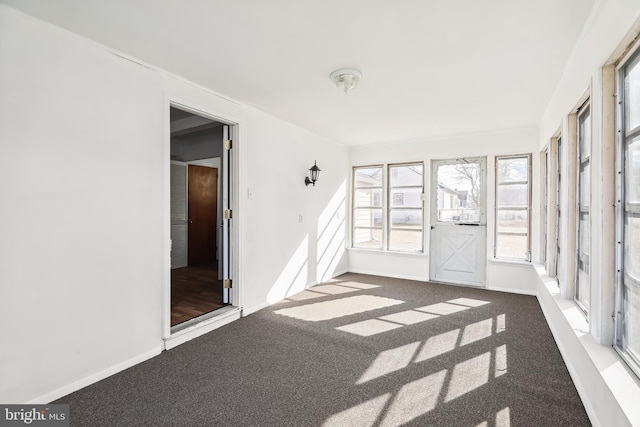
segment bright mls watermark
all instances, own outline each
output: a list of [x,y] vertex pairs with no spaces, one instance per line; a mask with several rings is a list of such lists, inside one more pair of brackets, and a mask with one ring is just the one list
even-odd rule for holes
[[0,405],[0,427],[19,426],[56,427],[70,427],[69,416],[69,404],[33,405],[17,405]]

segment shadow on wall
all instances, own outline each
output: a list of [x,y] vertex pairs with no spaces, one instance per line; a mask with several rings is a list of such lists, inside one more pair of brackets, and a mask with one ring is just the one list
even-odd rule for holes
[[[271,304],[280,301],[288,296],[303,290],[310,284],[310,274],[313,275],[314,269],[309,266],[309,257],[315,248],[317,255],[315,269],[316,281],[320,282],[334,277],[345,252],[345,231],[344,227],[345,219],[345,198],[346,180],[338,188],[318,218],[317,231],[317,239],[307,233],[272,286],[267,297],[267,302]],[[315,242],[316,248],[311,247]]]
[[346,185],[346,181],[343,182],[318,218],[317,243],[317,270],[316,281],[321,282],[333,278],[345,252],[345,222],[346,208],[345,203]]

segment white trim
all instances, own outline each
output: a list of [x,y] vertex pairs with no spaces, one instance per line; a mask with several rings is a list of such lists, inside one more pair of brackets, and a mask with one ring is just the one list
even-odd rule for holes
[[535,296],[538,294],[535,290],[527,290],[511,288],[495,287],[489,287],[489,286],[484,289],[491,291],[496,291],[509,293],[526,295]]
[[347,269],[343,269],[341,270],[333,273],[333,274],[331,278],[326,280],[327,282],[331,280],[333,280],[340,276],[349,272],[349,270]]
[[263,309],[268,307],[273,304],[266,302],[265,302],[258,305],[254,306],[250,308],[242,308],[242,317],[245,317],[250,315]]
[[534,264],[532,262],[518,259],[501,258],[489,257],[488,260],[490,263],[497,264],[506,264],[515,265],[530,266]]
[[159,345],[153,349],[97,372],[83,378],[27,401],[26,404],[46,404],[58,399],[83,388],[109,377],[138,364],[148,360],[158,355],[162,352],[162,347]]
[[423,276],[400,275],[396,274],[391,274],[387,272],[378,272],[369,270],[353,269],[349,269],[348,272],[352,273],[369,275],[385,277],[393,278],[410,280],[424,282],[429,282],[429,279]]
[[[378,249],[372,249],[353,247],[347,247],[347,251],[359,252],[372,254],[387,254],[397,256],[403,256],[417,258],[421,258],[428,259],[428,254],[424,252],[393,251]],[[344,271],[347,272],[347,270]]]
[[164,347],[167,351],[179,345],[205,334],[228,324],[241,317],[241,310],[237,307],[231,307],[229,310],[221,314],[214,316],[184,329],[177,331],[167,338],[164,339]]

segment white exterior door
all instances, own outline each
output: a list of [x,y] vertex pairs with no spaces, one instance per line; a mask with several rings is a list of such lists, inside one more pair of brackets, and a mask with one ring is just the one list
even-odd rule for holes
[[486,224],[485,203],[486,158],[467,158],[463,159],[437,160],[432,162],[431,215],[430,250],[430,280],[440,282],[478,286],[484,286],[486,269]]

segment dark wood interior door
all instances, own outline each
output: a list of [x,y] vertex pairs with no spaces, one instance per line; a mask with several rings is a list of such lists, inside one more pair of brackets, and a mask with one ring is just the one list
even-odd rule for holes
[[217,223],[217,168],[194,165],[188,165],[188,216],[189,220],[188,235],[188,265],[206,267],[216,269]]

